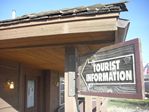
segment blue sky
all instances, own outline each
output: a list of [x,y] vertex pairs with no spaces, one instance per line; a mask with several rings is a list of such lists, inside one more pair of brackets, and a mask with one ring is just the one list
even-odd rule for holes
[[[16,10],[16,15],[19,16],[24,15],[29,13],[33,13],[51,10],[61,9],[66,8],[70,8],[74,7],[91,5],[99,3],[109,3],[118,2],[121,0],[71,0],[48,0],[1,0],[0,3],[0,20],[9,19],[11,18],[11,14],[12,10]],[[129,2],[127,5],[129,11],[127,12],[122,12],[120,17],[125,19],[129,19],[131,23],[130,24],[129,30],[128,33],[126,40],[129,40],[135,38],[140,38],[141,40],[142,46],[142,50],[143,62],[145,63],[149,62],[149,20],[149,0],[129,0]]]

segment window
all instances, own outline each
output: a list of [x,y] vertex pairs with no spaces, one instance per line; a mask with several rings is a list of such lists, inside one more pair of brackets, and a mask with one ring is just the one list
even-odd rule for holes
[[35,107],[34,106],[34,95],[35,89],[34,91],[35,87],[35,81],[33,80],[28,80],[27,83],[27,108]]
[[62,105],[64,105],[64,77],[60,77],[60,81],[59,92],[59,103],[60,107]]

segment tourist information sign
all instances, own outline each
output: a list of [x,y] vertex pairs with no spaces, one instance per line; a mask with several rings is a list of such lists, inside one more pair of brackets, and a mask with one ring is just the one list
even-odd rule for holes
[[94,95],[108,97],[132,98],[134,98],[139,99],[144,97],[144,88],[143,83],[144,85],[143,78],[143,73],[140,52],[140,43],[138,39],[135,39],[130,41],[120,43],[110,46],[103,48],[96,52],[82,57],[80,57],[78,64],[79,64],[78,68],[79,82],[78,86],[79,88],[79,94],[88,95]]

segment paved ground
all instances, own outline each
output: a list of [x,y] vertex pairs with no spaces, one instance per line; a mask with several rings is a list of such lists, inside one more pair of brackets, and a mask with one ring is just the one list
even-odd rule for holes
[[111,106],[113,107],[108,108],[108,112],[149,112],[149,107],[144,107],[146,108],[142,109],[138,107],[134,108],[130,108],[124,107],[125,108],[121,107]]
[[108,112],[149,112],[149,99],[145,98],[147,99],[141,100],[134,100],[120,99],[115,99],[109,100],[108,105]]

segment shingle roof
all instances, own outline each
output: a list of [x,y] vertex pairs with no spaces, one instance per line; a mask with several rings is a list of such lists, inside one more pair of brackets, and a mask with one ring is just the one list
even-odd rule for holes
[[0,21],[0,26],[5,26],[15,24],[28,22],[35,21],[50,20],[51,18],[51,20],[59,18],[64,18],[80,16],[87,16],[96,15],[112,13],[124,11],[128,11],[127,10],[125,3],[127,2],[118,2],[120,3],[104,4],[98,4],[90,6],[85,6],[68,9],[64,9],[60,10],[51,11],[36,13],[29,14],[18,17],[14,19],[12,19]]

